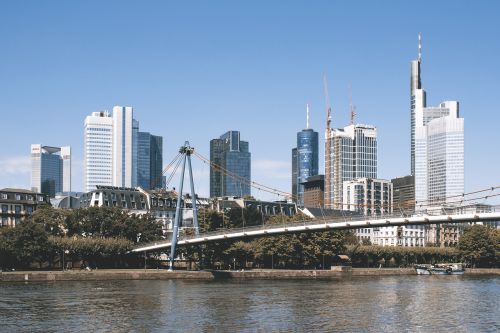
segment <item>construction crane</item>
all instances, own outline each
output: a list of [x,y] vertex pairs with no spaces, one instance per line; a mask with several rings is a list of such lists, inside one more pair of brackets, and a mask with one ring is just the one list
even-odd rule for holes
[[327,119],[326,118],[325,143],[325,193],[324,204],[325,208],[332,208],[331,194],[331,178],[332,170],[331,155],[330,157],[331,151],[331,107],[329,94],[328,89],[328,85],[326,73],[325,73],[323,78],[326,107]]

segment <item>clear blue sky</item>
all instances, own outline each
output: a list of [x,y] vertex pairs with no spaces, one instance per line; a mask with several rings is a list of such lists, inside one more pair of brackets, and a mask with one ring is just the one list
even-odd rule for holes
[[[115,105],[133,106],[141,130],[164,136],[164,165],[168,164],[184,141],[189,140],[199,153],[209,157],[209,140],[231,129],[241,131],[242,138],[250,142],[253,180],[288,191],[291,187],[291,148],[295,146],[296,133],[305,127],[305,103],[311,104],[311,126],[324,138],[325,110],[322,76],[327,72],[333,109],[333,127],[342,127],[348,124],[348,84],[352,85],[353,102],[357,106],[358,122],[377,125],[379,138],[379,179],[407,175],[410,168],[409,61],[417,57],[417,34],[421,30],[423,38],[423,85],[428,94],[428,105],[435,105],[444,100],[459,100],[465,121],[466,153],[466,191],[499,184],[500,148],[497,143],[500,126],[500,109],[498,101],[500,69],[500,2],[494,1],[247,1],[204,1],[194,2],[152,1],[7,1],[0,3],[0,131],[2,138],[0,161],[0,187],[30,187],[30,144],[71,145],[73,152],[73,190],[83,190],[83,121],[92,111],[109,110]],[[208,167],[195,160],[196,191],[208,195]],[[323,138],[320,142],[320,170],[324,171]],[[276,200],[254,190],[253,195]]]

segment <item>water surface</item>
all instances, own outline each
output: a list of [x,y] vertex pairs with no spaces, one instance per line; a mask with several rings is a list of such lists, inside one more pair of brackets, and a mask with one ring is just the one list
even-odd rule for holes
[[52,332],[56,331],[105,332],[228,332],[281,331],[304,332],[438,332],[500,332],[500,278],[493,277],[441,276],[395,276],[391,277],[357,277],[332,280],[247,280],[201,281],[176,280],[164,281],[112,281],[0,283],[0,332]]

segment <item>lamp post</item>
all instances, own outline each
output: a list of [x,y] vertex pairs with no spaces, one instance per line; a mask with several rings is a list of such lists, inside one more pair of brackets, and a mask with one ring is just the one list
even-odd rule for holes
[[66,270],[65,269],[65,254],[69,254],[69,250],[63,250],[62,253],[62,271]]

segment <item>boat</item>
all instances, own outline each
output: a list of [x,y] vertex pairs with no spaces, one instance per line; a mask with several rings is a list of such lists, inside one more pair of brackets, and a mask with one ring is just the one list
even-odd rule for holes
[[440,264],[430,265],[426,264],[414,265],[418,275],[463,275],[465,271],[461,263],[448,263],[444,264]]
[[417,264],[419,265],[415,265],[415,270],[416,268],[417,275],[429,275],[431,274],[429,270],[430,269],[432,265],[426,264]]

